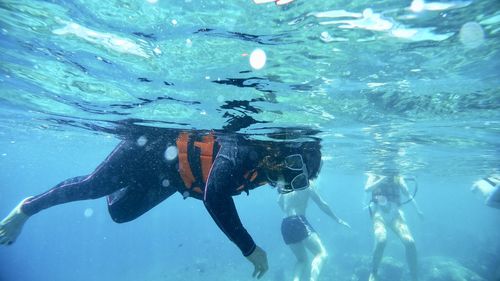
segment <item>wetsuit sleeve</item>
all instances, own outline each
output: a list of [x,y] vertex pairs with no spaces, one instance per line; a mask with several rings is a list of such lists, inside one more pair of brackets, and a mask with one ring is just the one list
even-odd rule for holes
[[243,226],[237,212],[232,196],[232,191],[235,168],[232,162],[228,159],[221,157],[217,157],[214,163],[205,187],[204,202],[206,208],[213,219],[226,236],[238,246],[244,256],[248,256],[255,250],[256,246],[252,238]]

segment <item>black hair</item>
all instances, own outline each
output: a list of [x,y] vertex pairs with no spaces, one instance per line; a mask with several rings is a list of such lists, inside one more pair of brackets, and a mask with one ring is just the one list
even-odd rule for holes
[[321,167],[321,145],[319,141],[315,142],[308,142],[304,143],[302,149],[303,153],[301,154],[306,165],[309,175],[309,179],[314,179],[318,177]]
[[309,179],[315,179],[319,174],[321,166],[321,145],[319,139],[310,139],[306,141],[262,141],[258,144],[262,151],[261,155],[263,156],[260,165],[262,167],[270,172],[278,172],[284,168],[284,161],[285,157],[295,154],[301,155],[308,172]]

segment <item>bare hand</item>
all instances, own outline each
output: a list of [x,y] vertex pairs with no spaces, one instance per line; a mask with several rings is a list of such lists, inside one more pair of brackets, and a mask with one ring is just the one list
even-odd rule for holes
[[262,249],[260,247],[256,246],[255,250],[250,255],[246,257],[254,266],[254,271],[252,275],[252,277],[257,277],[257,279],[260,279],[267,271],[269,267],[268,266],[267,256],[266,252]]
[[418,214],[419,218],[423,220],[424,218],[424,213],[422,211],[418,211]]
[[348,223],[341,219],[340,220],[339,218],[338,223],[350,229],[352,229],[350,225]]

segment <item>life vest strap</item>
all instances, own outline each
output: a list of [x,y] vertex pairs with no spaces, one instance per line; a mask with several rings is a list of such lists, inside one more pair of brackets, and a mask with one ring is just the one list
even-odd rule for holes
[[193,174],[189,163],[188,154],[188,150],[189,134],[185,132],[181,132],[176,141],[178,152],[179,173],[186,187],[190,189],[195,181],[195,178]]
[[200,149],[200,158],[203,181],[205,183],[206,183],[213,163],[214,144],[215,142],[213,134],[210,133],[209,135],[203,136],[202,141],[200,142],[197,141],[193,144]]
[[[207,181],[215,158],[214,154],[216,154],[219,148],[217,143],[216,143],[214,134],[210,133],[201,137],[201,139],[197,137],[198,141],[190,141],[191,135],[186,132],[181,132],[176,141],[178,152],[179,172],[185,186],[185,190],[183,193],[184,198],[191,196],[198,198],[204,194],[203,186]],[[258,173],[256,169],[245,172],[243,176],[244,180],[243,184],[236,189],[237,194],[244,191],[248,194],[250,189],[265,184],[265,182],[261,182],[257,183]],[[189,154],[195,152],[192,145],[193,145],[199,153]],[[196,165],[201,165],[201,174],[200,172],[200,168]],[[196,168],[193,174],[193,167]]]
[[249,193],[250,185],[254,184],[254,182],[258,175],[258,172],[254,169],[255,170],[248,171],[243,175],[244,179],[245,180],[243,184],[239,186],[236,190],[239,193],[243,191],[245,191],[249,196]]
[[[176,141],[178,152],[179,173],[184,183],[186,190],[182,195],[186,198],[190,195],[195,195],[199,196],[203,194],[203,184],[207,181],[213,162],[214,156],[215,138],[213,134],[211,133],[202,137],[201,141],[190,142],[191,135],[186,132],[181,132]],[[197,167],[196,171],[196,177],[190,164],[197,165],[198,161],[197,157],[199,157],[199,163],[201,167],[201,175]],[[190,147],[192,152],[194,151],[192,145],[199,149],[199,156],[190,155]],[[195,161],[196,163],[191,163],[191,161]]]

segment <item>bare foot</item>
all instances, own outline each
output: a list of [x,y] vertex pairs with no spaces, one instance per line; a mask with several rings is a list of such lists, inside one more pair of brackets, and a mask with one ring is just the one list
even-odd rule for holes
[[378,277],[377,279],[376,274],[370,273],[368,281],[377,281]]
[[21,207],[24,203],[27,200],[32,197],[28,197],[20,202],[9,214],[7,217],[0,222],[0,245],[8,245],[12,244],[16,240],[20,233],[24,224],[27,220],[30,217],[21,211]]

